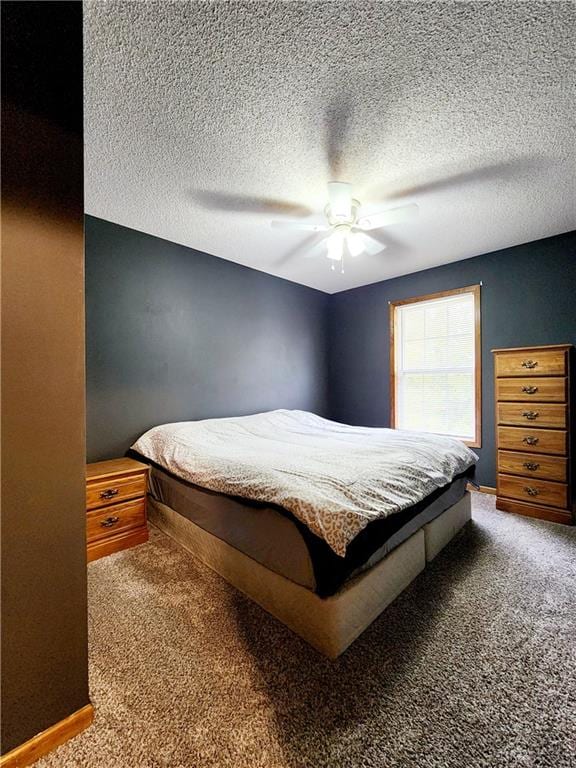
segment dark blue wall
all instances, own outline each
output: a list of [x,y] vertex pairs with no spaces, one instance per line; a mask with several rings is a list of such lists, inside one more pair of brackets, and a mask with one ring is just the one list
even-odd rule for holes
[[89,461],[122,455],[143,430],[160,423],[222,416],[239,415],[280,408],[299,408],[326,414],[326,294],[236,264],[95,218],[86,217],[87,404],[87,452]]
[[389,301],[471,285],[482,281],[482,449],[475,449],[480,456],[477,477],[481,484],[495,486],[493,364],[491,348],[576,342],[576,231],[567,234],[488,254],[330,296],[328,325],[329,355],[328,375],[331,417],[340,421],[360,425],[389,426]]
[[389,426],[389,301],[455,288],[482,282],[482,445],[477,476],[480,484],[495,485],[493,370],[491,348],[576,342],[576,232],[516,247],[329,296],[269,275],[89,216],[86,220],[86,264],[88,461],[122,455],[139,434],[151,426],[172,421],[244,414],[284,407],[310,410],[347,423],[371,426]]

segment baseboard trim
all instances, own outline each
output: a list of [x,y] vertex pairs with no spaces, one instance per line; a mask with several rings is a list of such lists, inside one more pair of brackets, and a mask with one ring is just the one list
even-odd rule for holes
[[0,757],[0,768],[24,768],[31,765],[42,757],[78,734],[91,725],[94,715],[93,705],[89,704],[35,736],[21,745]]
[[468,484],[467,489],[470,491],[474,491],[494,495],[497,493],[496,488],[488,486],[475,486],[471,484]]

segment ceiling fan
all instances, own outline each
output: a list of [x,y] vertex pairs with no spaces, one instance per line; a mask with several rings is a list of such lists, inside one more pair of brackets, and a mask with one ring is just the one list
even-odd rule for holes
[[325,222],[314,222],[295,220],[273,220],[270,225],[276,229],[301,230],[328,234],[308,255],[315,255],[318,250],[325,250],[326,257],[332,261],[332,270],[335,262],[340,262],[342,272],[345,255],[358,256],[364,252],[373,255],[383,250],[386,246],[367,232],[408,220],[416,216],[419,208],[415,203],[368,215],[362,216],[360,212],[361,204],[352,196],[352,186],[349,182],[328,182],[328,202],[324,210]]

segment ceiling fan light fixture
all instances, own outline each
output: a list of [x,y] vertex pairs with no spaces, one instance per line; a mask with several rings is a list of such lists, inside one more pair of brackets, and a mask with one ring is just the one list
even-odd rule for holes
[[348,228],[343,226],[337,226],[327,240],[327,257],[332,260],[339,261],[342,259],[348,231]]
[[370,231],[409,220],[418,214],[418,206],[414,203],[364,216],[360,215],[361,203],[352,196],[352,185],[344,182],[328,182],[328,202],[324,210],[325,222],[316,222],[296,220],[279,220],[271,222],[271,226],[278,229],[297,230],[304,230],[330,233],[312,249],[311,253],[320,252],[326,247],[325,256],[332,261],[331,269],[335,268],[335,261],[340,263],[340,272],[344,272],[344,261],[348,255],[355,257],[364,253],[371,256],[381,253],[387,246],[379,239],[372,236]]
[[350,254],[353,257],[359,256],[365,249],[362,233],[356,232],[351,232],[347,238],[347,243]]

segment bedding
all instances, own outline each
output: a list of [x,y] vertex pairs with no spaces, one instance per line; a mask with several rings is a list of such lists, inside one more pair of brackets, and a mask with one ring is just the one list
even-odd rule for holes
[[465,494],[469,471],[457,477],[448,485],[436,490],[421,502],[395,515],[370,523],[351,543],[344,558],[336,555],[324,541],[318,537],[286,510],[272,505],[210,491],[182,480],[152,463],[149,490],[153,499],[165,505],[196,525],[278,574],[324,598],[335,594],[347,580],[374,566],[416,532],[462,499]]
[[344,559],[349,544],[371,523],[385,519],[421,502],[428,496],[471,468],[478,457],[460,441],[452,438],[380,428],[355,427],[334,422],[304,411],[278,410],[250,416],[161,425],[148,431],[132,446],[133,450],[180,478],[208,490],[274,505],[288,511],[338,556]]

